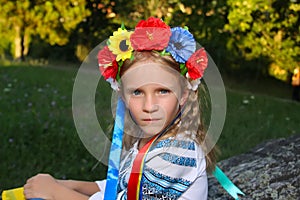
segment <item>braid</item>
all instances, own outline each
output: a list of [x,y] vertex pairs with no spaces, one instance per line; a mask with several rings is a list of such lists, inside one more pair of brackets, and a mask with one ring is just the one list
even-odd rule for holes
[[[199,144],[202,148],[205,154],[207,172],[211,174],[214,170],[216,165],[217,155],[219,152],[217,147],[215,146],[211,148],[212,144],[209,135],[206,134],[207,130],[205,129],[206,125],[205,121],[207,117],[210,117],[210,111],[206,111],[206,109],[210,109],[209,104],[205,98],[206,95],[204,93],[198,96],[198,91],[194,92],[190,92],[189,96],[182,110],[181,119],[175,122],[168,132],[159,139],[165,139],[171,136],[175,136],[183,131],[187,131],[185,135]],[[200,85],[199,92],[205,92],[205,87]],[[199,98],[200,100],[201,106],[199,106]]]
[[[199,92],[203,92],[199,96],[198,91],[190,92],[189,97],[183,110],[181,124],[179,129],[185,130],[189,130],[191,139],[195,140],[202,148],[205,154],[207,167],[207,170],[210,174],[215,168],[217,157],[218,152],[217,147],[211,148],[211,141],[209,135],[206,134],[207,130],[205,128],[205,122],[206,118],[210,116],[208,111],[205,110],[209,108],[209,103],[205,97],[205,89],[202,83],[199,89]],[[199,104],[200,103],[200,107]]]

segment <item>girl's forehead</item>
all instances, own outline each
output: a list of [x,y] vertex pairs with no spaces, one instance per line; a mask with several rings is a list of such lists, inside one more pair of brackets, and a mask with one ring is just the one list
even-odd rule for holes
[[161,65],[163,64],[153,62],[149,62],[147,63],[140,63],[136,65],[134,65],[129,69],[125,72],[121,78],[122,83],[124,88],[137,88],[150,84],[156,84],[164,86],[170,88],[180,88],[180,83],[179,79],[181,75],[180,74],[180,73],[170,67],[164,66]]

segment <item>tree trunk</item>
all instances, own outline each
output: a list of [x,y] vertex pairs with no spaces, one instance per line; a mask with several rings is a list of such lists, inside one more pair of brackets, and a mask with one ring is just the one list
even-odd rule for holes
[[14,47],[14,58],[15,60],[19,60],[21,57],[22,52],[21,47],[21,41],[22,41],[20,32],[21,32],[20,28],[21,30],[20,26],[16,25],[15,28],[15,32]]
[[24,58],[28,55],[29,49],[30,39],[31,39],[29,34],[25,32],[24,36],[23,39],[24,37],[23,42],[23,47],[24,45],[23,50],[23,54]]
[[22,26],[16,25],[15,28],[16,33],[15,34],[14,45],[15,43],[14,56],[15,60],[19,61],[23,61],[25,60],[24,57],[25,46],[24,43],[24,29],[20,27]]

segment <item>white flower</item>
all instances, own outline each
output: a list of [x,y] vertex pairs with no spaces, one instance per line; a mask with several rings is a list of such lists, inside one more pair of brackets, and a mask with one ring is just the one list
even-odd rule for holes
[[197,80],[189,80],[188,82],[188,86],[187,84],[188,89],[193,90],[191,91],[196,91],[197,90],[200,83],[201,83],[200,79],[195,79]]
[[55,100],[54,102],[53,100],[51,103],[51,106],[55,106],[56,104]]
[[108,78],[106,81],[110,83],[112,89],[116,91],[119,91],[119,84],[116,80],[112,78]]
[[247,99],[245,99],[241,102],[244,104],[249,104],[249,100]]

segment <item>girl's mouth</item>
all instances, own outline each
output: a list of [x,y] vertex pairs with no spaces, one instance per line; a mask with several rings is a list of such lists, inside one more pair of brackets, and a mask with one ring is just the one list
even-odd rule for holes
[[149,122],[159,121],[160,119],[159,118],[155,118],[151,119],[152,118],[148,118],[146,119],[142,119],[142,121]]

